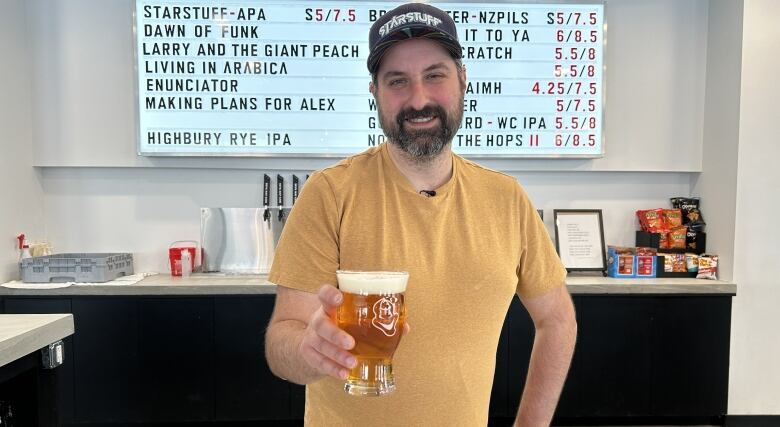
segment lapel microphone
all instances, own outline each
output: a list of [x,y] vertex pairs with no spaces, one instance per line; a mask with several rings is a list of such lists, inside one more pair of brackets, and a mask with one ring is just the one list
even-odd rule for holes
[[436,191],[434,190],[422,190],[418,192],[420,193],[418,194],[424,195],[427,197],[433,197],[436,195]]

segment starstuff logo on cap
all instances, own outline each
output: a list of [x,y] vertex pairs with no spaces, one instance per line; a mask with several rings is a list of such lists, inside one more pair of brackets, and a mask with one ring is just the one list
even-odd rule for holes
[[425,38],[433,40],[439,43],[456,59],[462,58],[462,48],[458,40],[457,29],[453,20],[446,12],[432,5],[423,3],[407,3],[388,11],[379,17],[372,25],[369,31],[369,56],[367,60],[367,66],[370,73],[375,73],[378,69],[383,55],[394,43],[411,38]]
[[381,38],[383,37],[396,27],[409,23],[419,23],[430,26],[437,27],[441,24],[442,20],[426,13],[418,12],[410,12],[399,15],[393,16],[388,22],[381,26],[378,31]]

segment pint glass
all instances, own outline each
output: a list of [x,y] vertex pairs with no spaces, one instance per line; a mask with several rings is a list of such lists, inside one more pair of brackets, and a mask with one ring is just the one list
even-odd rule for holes
[[403,331],[406,315],[404,297],[408,276],[407,272],[386,272],[346,271],[338,270],[337,277],[339,288],[343,294],[343,302],[338,311],[338,326],[355,338],[355,347],[350,351],[358,362],[350,372],[343,389],[350,395],[363,396],[379,396],[391,393],[395,388],[392,366],[392,357],[400,341]]

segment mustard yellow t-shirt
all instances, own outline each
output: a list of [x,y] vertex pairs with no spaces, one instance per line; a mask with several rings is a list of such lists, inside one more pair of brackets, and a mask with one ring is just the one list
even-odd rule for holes
[[352,397],[343,392],[343,382],[329,377],[307,386],[305,422],[310,426],[486,426],[498,339],[509,304],[516,292],[528,297],[541,295],[564,284],[565,272],[543,224],[517,180],[453,155],[453,177],[430,197],[420,195],[394,165],[385,143],[313,174],[306,183],[288,219],[276,250],[269,281],[282,286],[315,293],[323,283],[336,284],[335,270],[395,270],[410,272],[405,299],[412,332],[403,338],[393,360],[397,392],[383,397]]

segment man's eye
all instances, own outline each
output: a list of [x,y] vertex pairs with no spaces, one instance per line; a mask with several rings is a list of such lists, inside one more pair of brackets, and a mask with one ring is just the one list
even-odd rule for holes
[[389,86],[397,86],[403,83],[404,81],[404,79],[394,79],[389,81]]
[[428,79],[431,80],[436,80],[444,78],[444,75],[442,74],[430,74],[432,75],[428,75]]

